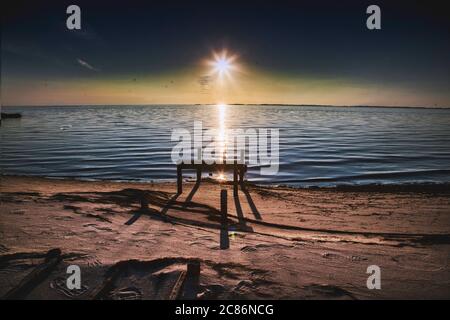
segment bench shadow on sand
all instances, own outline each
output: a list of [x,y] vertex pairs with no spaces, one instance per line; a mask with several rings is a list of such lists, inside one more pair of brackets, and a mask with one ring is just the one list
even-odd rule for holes
[[[229,230],[252,230],[246,223],[246,219],[244,215],[239,197],[239,185],[244,194],[253,214],[257,220],[262,220],[261,215],[255,205],[245,183],[241,183],[233,187],[233,198],[237,216],[222,216],[220,210],[212,206],[205,204],[193,201],[194,196],[199,189],[201,181],[197,181],[189,193],[184,201],[178,199],[182,194],[172,194],[168,192],[127,188],[122,190],[109,192],[91,192],[59,193],[51,196],[51,199],[63,202],[84,202],[104,204],[112,204],[127,208],[135,207],[130,211],[132,215],[124,224],[129,226],[134,224],[144,215],[153,219],[171,222],[216,229],[220,229],[220,247],[225,249],[229,247]],[[183,211],[191,214],[191,217],[187,216],[182,216],[168,215],[168,211],[172,209],[178,211]],[[198,214],[206,216],[206,219],[194,219]],[[136,208],[139,203],[141,208]]]

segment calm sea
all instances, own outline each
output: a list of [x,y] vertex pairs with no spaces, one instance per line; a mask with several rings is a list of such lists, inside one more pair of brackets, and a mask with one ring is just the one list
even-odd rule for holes
[[279,173],[274,176],[261,176],[258,167],[251,167],[247,178],[258,183],[284,184],[301,186],[318,185],[384,183],[450,182],[450,110],[442,109],[293,106],[226,106],[189,105],[185,106],[95,106],[3,108],[3,112],[22,112],[23,118],[2,120],[1,131],[1,150],[0,167],[2,174],[34,175],[52,177],[73,177],[85,179],[130,180],[146,181],[155,180],[171,180],[175,178],[175,168],[171,160],[171,149],[177,143],[171,141],[172,128],[183,128],[193,130],[194,120],[203,122],[205,127],[218,128],[278,128],[280,133],[280,162]]

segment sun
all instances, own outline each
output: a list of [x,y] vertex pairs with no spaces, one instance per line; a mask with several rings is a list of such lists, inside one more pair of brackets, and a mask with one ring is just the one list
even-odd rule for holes
[[222,74],[229,71],[230,69],[230,61],[225,58],[221,58],[216,61],[215,66],[216,69],[219,74]]
[[219,75],[220,78],[226,77],[230,78],[231,76],[232,71],[236,70],[237,68],[236,64],[235,63],[236,57],[237,59],[236,55],[229,55],[226,50],[224,50],[220,53],[213,52],[213,59],[208,62],[208,63],[212,68],[212,73],[215,74]]

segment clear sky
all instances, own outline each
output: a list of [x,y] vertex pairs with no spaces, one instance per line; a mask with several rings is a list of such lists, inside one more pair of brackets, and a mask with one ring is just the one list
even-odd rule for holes
[[[444,6],[432,1],[360,1],[193,1],[145,1],[17,1],[10,7],[2,8],[1,79],[2,105],[141,104],[246,103],[429,106],[450,107],[450,21]],[[366,28],[366,9],[369,4],[378,4],[381,8],[382,30],[371,31]],[[81,7],[82,30],[76,31],[66,29],[66,7],[74,3]],[[214,51],[220,58],[225,51],[229,65],[228,76],[216,70]]]

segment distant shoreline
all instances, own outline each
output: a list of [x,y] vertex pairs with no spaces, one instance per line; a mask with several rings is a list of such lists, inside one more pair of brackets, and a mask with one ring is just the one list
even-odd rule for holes
[[[378,108],[401,109],[450,109],[450,106],[441,106],[443,107],[435,106],[389,106],[367,105],[344,105],[300,104],[289,104],[263,103],[259,104],[255,103],[248,104],[236,103],[229,103],[226,105],[233,106],[268,106],[291,107],[323,107],[346,108]],[[98,104],[72,104],[50,105],[32,105],[2,106],[2,108],[19,108],[42,107],[130,107],[134,106],[143,107],[180,106],[216,106],[216,104],[172,104],[169,103],[165,104]]]
[[[384,184],[380,183],[356,184],[340,184],[328,186],[299,186],[280,184],[262,184],[246,181],[246,185],[256,186],[261,189],[296,190],[338,191],[347,192],[385,192],[389,193],[394,192],[423,193],[441,193],[450,194],[450,182],[436,182],[422,183],[418,182],[414,183],[388,183]],[[176,184],[175,179],[166,179],[160,180],[156,179],[147,181],[132,180],[94,179],[71,177],[52,177],[37,175],[28,175],[8,174],[0,173],[0,182],[3,178],[8,179],[28,179],[31,181],[60,181],[78,183],[119,183],[143,185],[169,185],[175,188]],[[211,178],[202,178],[202,181],[223,186],[232,185],[232,181],[220,182]],[[191,183],[195,182],[195,179],[186,179],[186,182]]]

